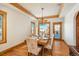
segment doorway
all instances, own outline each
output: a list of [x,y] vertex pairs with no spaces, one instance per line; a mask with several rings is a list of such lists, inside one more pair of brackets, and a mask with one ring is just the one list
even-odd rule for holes
[[54,22],[53,25],[53,29],[54,39],[61,40],[62,38],[62,22]]

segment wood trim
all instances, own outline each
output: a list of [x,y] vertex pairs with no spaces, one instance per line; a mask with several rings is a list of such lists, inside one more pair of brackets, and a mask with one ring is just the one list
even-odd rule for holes
[[62,24],[64,23],[60,22],[53,22],[53,34],[55,29],[54,28],[55,23],[56,24],[60,24],[61,28],[60,26],[60,40],[62,40]]
[[18,44],[5,50],[1,52],[0,51],[0,56],[8,52],[13,49],[26,43],[25,41],[23,42]]
[[[18,3],[11,3],[9,4],[15,7],[25,13],[28,14],[33,17],[37,19],[41,19],[43,18],[41,17],[37,17],[34,15],[29,11]],[[61,11],[63,8],[62,9],[63,4],[59,5],[61,6],[60,10],[57,15],[55,15],[47,16],[43,17],[45,19],[51,18],[55,18],[59,17],[59,15]]]
[[36,25],[34,28],[34,33],[32,33],[32,23],[35,25],[35,23],[36,22],[31,22],[31,32],[33,36],[36,32]]
[[33,17],[36,18],[36,16],[34,15],[29,11],[18,3],[11,3],[9,4],[15,7],[21,11],[27,14],[28,14]]
[[79,27],[79,12],[78,10],[76,17],[76,46],[79,50],[79,35],[78,37],[79,33],[79,29],[78,31]]
[[60,14],[64,8],[64,4],[62,3],[60,3],[59,6],[60,8],[58,13],[58,17],[62,18],[61,17],[63,16],[60,16]]
[[[25,8],[19,4],[17,3],[11,3],[9,4],[15,7],[25,13],[28,14],[33,17],[37,19],[42,19],[42,17],[38,17],[37,17],[34,15],[29,11]],[[56,18],[60,16],[58,15],[53,15],[49,16],[47,16],[43,17],[45,19],[48,18],[46,19],[51,18]]]
[[3,18],[2,23],[2,40],[0,40],[0,44],[6,43],[7,41],[7,13],[4,11],[0,10],[0,16],[1,14]]
[[62,40],[69,48],[69,46],[65,41],[64,39]]
[[[50,15],[52,16],[47,16],[43,17],[45,19],[52,18],[56,18],[60,16],[58,15]],[[37,17],[37,19],[41,19],[43,18],[41,17]]]

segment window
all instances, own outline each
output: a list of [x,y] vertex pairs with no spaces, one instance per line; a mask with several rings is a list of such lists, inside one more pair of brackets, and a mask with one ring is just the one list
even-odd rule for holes
[[7,16],[6,12],[5,12],[1,10],[0,11],[0,44],[5,43],[7,42],[6,37],[6,16]]
[[44,39],[49,39],[50,37],[50,22],[45,22],[43,25],[40,21],[38,27],[38,32],[39,36],[43,38]]
[[31,22],[31,30],[33,36],[35,33],[35,23],[33,22]]

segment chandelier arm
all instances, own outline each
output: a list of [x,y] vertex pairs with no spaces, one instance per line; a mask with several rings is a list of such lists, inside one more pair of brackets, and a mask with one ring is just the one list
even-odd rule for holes
[[43,17],[43,12],[44,8],[40,8],[42,9],[42,24],[44,20]]

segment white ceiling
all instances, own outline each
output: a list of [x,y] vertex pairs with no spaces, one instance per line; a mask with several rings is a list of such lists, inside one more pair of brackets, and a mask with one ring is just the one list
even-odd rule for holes
[[56,15],[58,13],[59,9],[59,5],[54,3],[21,3],[21,5],[27,9],[33,14],[38,17],[41,17],[42,16],[42,12],[41,8],[44,8],[43,12],[43,16],[45,16]]
[[64,7],[60,15],[60,16],[64,16],[63,17],[69,13],[77,3],[66,3],[65,2]]
[[[37,17],[41,17],[42,15],[42,11],[41,8],[44,8],[43,14],[45,14],[43,16],[46,16],[57,15],[59,11],[60,7],[58,3],[20,3],[20,5],[22,5],[24,7]],[[76,3],[65,3],[64,5],[65,5],[64,9],[66,12],[63,11],[63,12],[60,13],[68,14],[66,13],[69,12],[70,8],[71,10],[75,4]]]

